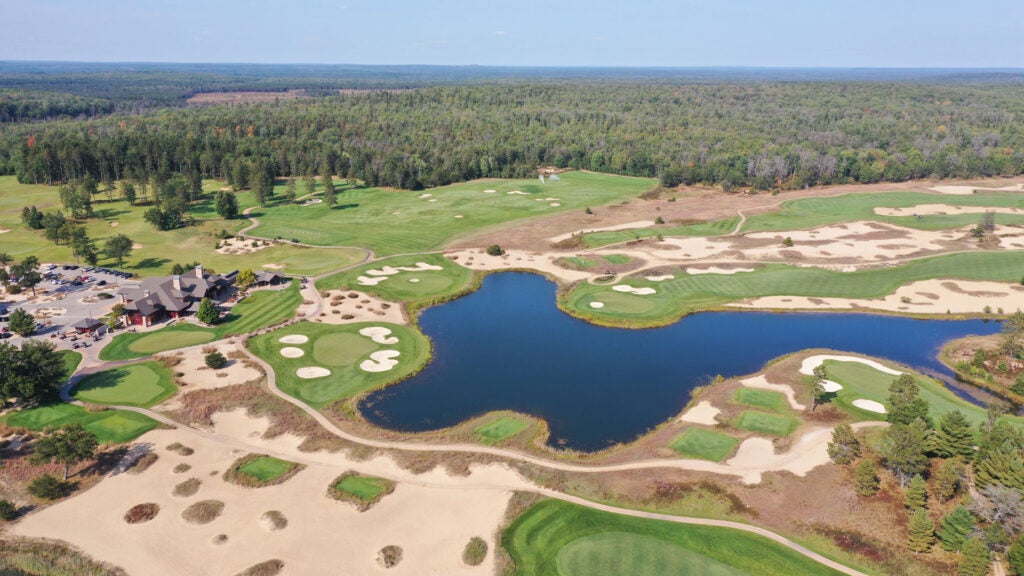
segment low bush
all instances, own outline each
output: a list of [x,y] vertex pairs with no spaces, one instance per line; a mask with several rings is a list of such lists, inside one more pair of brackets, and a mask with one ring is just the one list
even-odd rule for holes
[[28,492],[35,497],[48,500],[56,500],[67,496],[74,490],[74,483],[61,480],[49,474],[45,474],[34,479],[28,486]]
[[463,560],[467,565],[474,566],[480,565],[486,558],[488,551],[488,545],[481,537],[473,537],[467,544],[463,553]]
[[160,508],[156,503],[142,503],[134,506],[127,511],[123,517],[125,522],[129,524],[137,524],[147,522],[155,518],[159,512]]

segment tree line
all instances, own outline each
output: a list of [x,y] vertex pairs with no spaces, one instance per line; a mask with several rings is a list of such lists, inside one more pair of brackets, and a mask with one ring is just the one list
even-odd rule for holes
[[957,84],[945,85],[818,82],[687,85],[628,83],[515,83],[495,85],[461,85],[345,94],[331,97],[249,105],[170,109],[135,115],[115,114],[100,118],[0,125],[0,174],[15,174],[21,182],[56,184],[89,177],[101,182],[166,180],[177,173],[190,183],[202,178],[218,178],[247,185],[251,175],[298,177],[327,173],[364,181],[369,185],[416,189],[484,177],[530,177],[540,165],[660,178],[662,185],[707,184],[725,188],[788,189],[831,184],[1016,175],[1024,171],[1024,97],[1015,86],[999,84]]

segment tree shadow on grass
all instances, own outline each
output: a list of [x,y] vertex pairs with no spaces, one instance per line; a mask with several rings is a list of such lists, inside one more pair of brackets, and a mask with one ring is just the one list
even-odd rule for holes
[[122,210],[111,208],[102,208],[104,209],[94,210],[94,217],[101,219],[113,219],[118,217],[130,213],[126,210]]
[[139,261],[131,268],[136,269],[143,269],[158,268],[170,263],[171,263],[171,260],[166,258],[154,258],[150,257]]
[[343,204],[337,205],[331,208],[331,210],[343,210],[357,208],[361,205],[357,203],[350,203],[348,204]]

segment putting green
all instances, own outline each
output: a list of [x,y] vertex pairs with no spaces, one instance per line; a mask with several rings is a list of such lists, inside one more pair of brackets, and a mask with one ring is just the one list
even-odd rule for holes
[[295,463],[268,456],[263,456],[247,463],[238,468],[238,472],[251,476],[263,482],[269,482],[286,474],[296,467]]
[[796,418],[748,410],[741,413],[735,425],[738,428],[750,431],[768,434],[778,436],[786,436],[792,433],[800,423]]
[[132,441],[144,433],[157,427],[158,423],[147,416],[133,412],[110,410],[99,412],[90,412],[80,406],[69,404],[55,404],[14,412],[0,417],[0,422],[13,427],[19,427],[39,431],[49,428],[78,423],[95,434],[99,443],[119,443]]
[[514,559],[514,576],[575,576],[696,575],[710,574],[728,576],[838,576],[839,573],[764,537],[728,528],[680,524],[613,514],[554,500],[543,500],[521,515],[502,533],[502,545]]
[[743,576],[747,573],[690,550],[655,537],[619,532],[608,532],[577,539],[558,551],[556,563],[560,576],[657,576],[690,574],[704,576]]
[[[361,266],[351,270],[323,278],[315,283],[319,290],[343,289],[356,290],[376,295],[389,301],[420,302],[449,298],[467,290],[471,283],[474,274],[468,269],[438,254],[394,257]],[[404,271],[399,268],[418,268],[421,262],[441,270],[428,270]],[[388,275],[371,274],[370,271],[384,271],[385,266],[398,270],[396,274]],[[367,285],[365,279],[381,280],[375,284]],[[360,277],[364,278],[363,283],[359,282]]]
[[74,389],[73,397],[82,401],[97,404],[137,406],[149,407],[173,395],[177,390],[167,369],[153,362],[146,362],[116,368],[91,375],[83,379]]
[[312,358],[316,363],[332,367],[338,367],[356,364],[369,356],[369,354],[381,348],[381,346],[364,336],[357,333],[343,332],[337,332],[320,335],[313,343],[313,351]]
[[371,502],[378,498],[388,490],[390,486],[389,481],[380,478],[355,474],[351,474],[344,477],[332,486],[336,491],[344,493],[362,502]]
[[490,445],[512,437],[529,427],[529,424],[518,418],[510,416],[505,416],[494,421],[476,428],[474,433],[482,443]]
[[726,434],[699,428],[691,428],[674,439],[668,446],[680,454],[717,462],[721,461],[731,454],[739,443],[738,439]]
[[790,409],[786,398],[783,393],[767,390],[742,387],[736,390],[735,400],[740,403],[748,405],[770,409],[777,412],[786,412]]

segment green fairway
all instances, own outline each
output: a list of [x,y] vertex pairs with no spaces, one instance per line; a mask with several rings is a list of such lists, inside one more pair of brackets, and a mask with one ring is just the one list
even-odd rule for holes
[[161,352],[204,343],[236,335],[248,333],[292,318],[302,301],[297,280],[284,290],[259,290],[235,305],[226,317],[212,327],[205,327],[185,322],[179,322],[173,325],[153,331],[138,333],[123,333],[116,336],[100,352],[100,360],[123,360],[142,357]]
[[[866,220],[880,221],[919,229],[936,230],[975,225],[980,221],[982,214],[914,215],[912,207],[917,205],[940,204],[959,206],[1024,208],[1024,199],[1018,194],[994,193],[983,193],[967,195],[932,194],[916,192],[891,192],[883,193],[850,194],[831,198],[809,198],[793,200],[783,203],[778,211],[749,216],[743,225],[742,232],[806,229],[833,223]],[[996,224],[1024,224],[1024,214],[1000,214],[996,213]],[[901,208],[906,216],[881,216],[874,213],[876,207]]]
[[[486,228],[526,218],[597,206],[635,197],[654,186],[656,180],[581,172],[566,172],[556,181],[547,180],[543,185],[538,179],[473,181],[435,188],[425,191],[406,191],[338,186],[338,204],[331,208],[322,203],[310,205],[279,203],[252,211],[251,215],[260,221],[260,226],[249,232],[267,238],[295,238],[304,243],[323,246],[358,246],[372,249],[378,256],[437,250],[453,239]],[[280,185],[276,196],[282,197],[285,189]]]
[[767,390],[742,387],[736,390],[735,400],[740,403],[757,407],[766,408],[778,412],[785,412],[789,410],[789,405],[784,395],[778,392]]
[[719,236],[732,233],[739,222],[738,216],[722,220],[674,226],[670,225],[660,225],[652,227],[588,233],[583,235],[583,242],[586,248],[593,248],[626,242],[644,238],[651,238],[659,235],[666,236]]
[[516,576],[653,576],[670,575],[759,576],[833,576],[839,573],[763,537],[727,528],[688,525],[616,515],[554,500],[545,500],[526,511],[502,534],[502,544],[514,559]]
[[490,423],[477,427],[474,431],[474,435],[478,438],[481,443],[488,445],[494,444],[515,436],[530,426],[529,424],[518,418],[510,416],[504,416]]
[[800,423],[796,418],[748,410],[741,413],[735,424],[736,428],[778,436],[786,436],[792,433]]
[[632,259],[628,256],[620,254],[611,254],[609,255],[603,255],[602,258],[609,263],[617,265],[629,263]]
[[731,454],[738,444],[739,440],[726,434],[698,428],[691,428],[674,439],[669,446],[679,454],[717,462],[721,461]]
[[[853,400],[860,398],[879,402],[888,407],[889,387],[897,377],[880,371],[870,366],[856,362],[828,360],[824,363],[828,379],[843,385],[843,389],[837,392],[831,402],[845,410],[861,420],[885,420],[885,415],[864,410],[852,405]],[[936,422],[942,414],[955,410],[960,410],[975,428],[987,418],[986,410],[957,396],[944,385],[934,380],[915,373],[911,373],[920,388],[920,397],[927,401],[930,407],[929,414]],[[1024,418],[1004,414],[1001,419],[1019,426],[1024,426]]]
[[147,407],[157,404],[173,395],[177,390],[167,369],[154,362],[146,362],[116,368],[90,375],[77,384],[72,395],[75,399],[94,404],[102,404]]
[[[430,343],[418,332],[408,327],[383,323],[363,323],[340,325],[301,322],[251,339],[249,345],[251,351],[269,363],[274,369],[281,390],[317,408],[335,401],[351,397],[367,391],[405,378],[421,369],[430,357]],[[371,353],[386,350],[398,350],[397,365],[388,371],[370,372],[359,367],[361,363],[368,360]],[[390,336],[398,339],[398,343],[389,345],[377,343],[358,332],[366,327],[384,327],[392,331]],[[297,370],[306,367],[320,367],[330,370],[330,376],[307,379],[297,377]],[[300,335],[308,337],[308,343],[296,344],[281,343],[279,339],[289,335]],[[280,354],[283,347],[297,347],[305,353],[297,358],[286,358]]]
[[372,504],[394,489],[394,482],[386,479],[354,473],[345,473],[330,486],[329,492],[338,499],[347,500],[363,504]]
[[54,404],[16,412],[0,417],[0,422],[13,427],[18,427],[39,431],[52,427],[58,427],[69,424],[81,424],[88,430],[94,433],[100,443],[122,443],[131,441],[160,425],[156,421],[146,416],[132,412],[116,410],[108,410],[97,412],[91,412],[80,406],[68,404]]
[[[901,285],[915,281],[938,278],[1019,282],[1024,263],[1024,251],[1001,251],[951,254],[916,260],[897,266],[853,272],[842,272],[777,264],[765,265],[752,272],[727,275],[720,274],[678,275],[672,280],[653,282],[640,277],[628,277],[621,282],[637,288],[650,287],[658,292],[650,295],[637,295],[613,291],[610,285],[578,283],[560,304],[575,315],[606,325],[657,325],[670,323],[688,313],[715,308],[746,298],[783,295],[817,297],[860,298],[874,298],[891,294]],[[602,309],[593,309],[589,304],[596,301],[606,304]]]
[[[321,290],[344,289],[357,290],[376,295],[386,300],[416,303],[426,303],[450,298],[467,290],[471,284],[473,277],[472,271],[438,254],[395,257],[364,265],[348,271],[323,278],[316,283],[316,287]],[[394,274],[385,276],[370,272],[398,271]],[[373,281],[379,278],[387,278],[372,285],[366,285],[367,279]],[[422,270],[426,267],[438,267],[442,270]],[[406,271],[399,268],[420,268],[416,271]]]
[[[89,236],[101,247],[105,238],[117,234],[125,234],[141,247],[134,249],[125,262],[123,268],[141,275],[167,274],[175,263],[198,260],[209,269],[224,272],[247,268],[258,269],[265,263],[281,264],[286,272],[292,274],[318,274],[355,263],[364,257],[363,251],[348,249],[308,248],[282,243],[248,254],[219,254],[215,250],[218,241],[216,235],[222,230],[234,233],[251,223],[246,219],[223,220],[213,209],[213,195],[224,183],[206,180],[203,187],[206,198],[190,206],[189,214],[195,221],[194,225],[170,231],[157,231],[142,218],[150,205],[131,206],[122,200],[119,191],[113,193],[113,201],[108,201],[106,192],[102,191],[94,197],[93,206],[96,216],[83,222]],[[57,187],[19,184],[13,176],[1,176],[0,181],[0,228],[11,230],[4,234],[3,249],[17,259],[33,254],[43,262],[75,262],[70,247],[65,243],[57,245],[43,237],[42,231],[27,229],[21,221],[21,208],[33,205],[44,212],[61,209]],[[251,192],[238,193],[240,205],[251,204]],[[116,261],[100,257],[100,265],[115,266]]]
[[270,482],[292,471],[297,465],[294,463],[268,456],[263,456],[252,460],[238,468],[239,473],[248,475],[262,482]]

